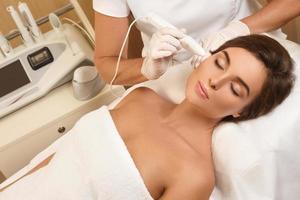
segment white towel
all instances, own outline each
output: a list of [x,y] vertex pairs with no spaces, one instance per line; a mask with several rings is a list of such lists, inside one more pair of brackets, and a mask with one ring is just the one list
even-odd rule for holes
[[[104,106],[99,109],[89,113],[82,117],[70,131],[66,135],[67,139],[63,138],[58,142],[55,143],[55,155],[47,166],[25,177],[8,188],[0,194],[0,200],[49,200],[93,200],[153,200],[143,181],[143,180],[128,151],[125,144],[117,131],[116,127],[106,106]],[[46,154],[41,153],[35,160],[41,160]],[[7,184],[3,183],[0,188]]]

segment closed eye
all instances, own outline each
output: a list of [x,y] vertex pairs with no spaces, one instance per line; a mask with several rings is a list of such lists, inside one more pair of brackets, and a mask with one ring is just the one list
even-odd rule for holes
[[215,65],[220,69],[224,70],[224,69],[220,64],[217,58],[215,61]]
[[230,86],[231,90],[234,95],[238,97],[240,97],[239,93],[237,92],[236,91],[233,86],[233,84],[231,81]]

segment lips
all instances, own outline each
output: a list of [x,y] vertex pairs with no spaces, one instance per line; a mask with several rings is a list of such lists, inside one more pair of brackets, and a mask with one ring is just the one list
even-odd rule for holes
[[198,81],[195,87],[195,88],[197,95],[203,99],[209,99],[208,93],[207,90],[202,81]]

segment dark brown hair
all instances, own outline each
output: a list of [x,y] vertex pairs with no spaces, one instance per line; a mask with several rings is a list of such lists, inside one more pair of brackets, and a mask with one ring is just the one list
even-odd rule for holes
[[239,47],[245,49],[253,55],[264,64],[267,70],[267,76],[260,93],[255,99],[246,106],[244,108],[239,117],[235,118],[231,116],[226,117],[221,121],[232,121],[236,122],[246,120],[253,119],[270,112],[286,98],[290,93],[295,81],[295,77],[293,73],[293,62],[288,52],[280,43],[273,39],[267,36],[254,34],[252,35],[239,37],[228,41],[221,46],[216,50],[210,53],[214,54],[221,51],[227,48],[234,47]]

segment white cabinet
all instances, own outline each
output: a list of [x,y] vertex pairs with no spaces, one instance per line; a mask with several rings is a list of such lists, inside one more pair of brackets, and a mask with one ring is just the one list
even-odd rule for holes
[[[21,109],[1,119],[0,120],[0,171],[7,177],[9,177],[17,171],[29,163],[32,158],[48,146],[58,138],[71,129],[75,123],[81,116],[90,111],[98,108],[103,105],[107,105],[115,99],[107,85],[96,97],[95,97],[87,101],[78,101],[73,96],[71,83],[67,83],[54,90],[44,97]],[[121,94],[125,91],[123,87],[114,85],[113,90],[115,94]]]

